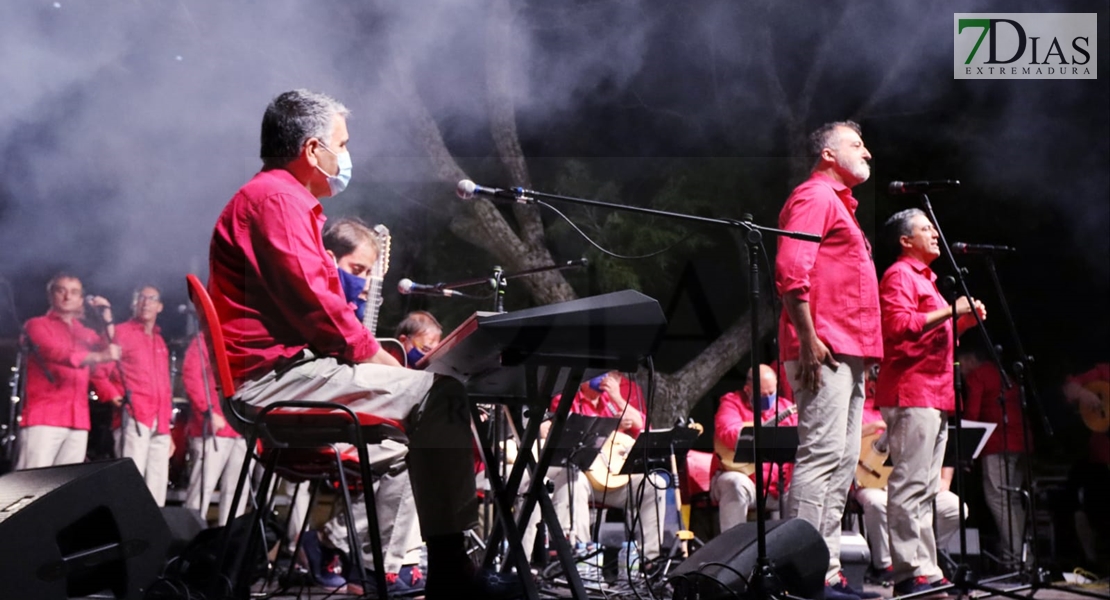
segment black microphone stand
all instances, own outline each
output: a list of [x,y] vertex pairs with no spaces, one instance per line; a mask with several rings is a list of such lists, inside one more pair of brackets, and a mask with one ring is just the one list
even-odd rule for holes
[[[115,361],[115,366],[120,380],[120,384],[123,389],[121,408],[124,412],[128,413],[135,429],[137,437],[142,437],[140,425],[135,415],[133,404],[131,400],[131,393],[127,385],[123,364],[122,347],[120,360]],[[104,327],[105,334],[110,344],[115,344],[114,327],[114,321],[105,321],[101,315],[101,322]],[[121,416],[121,427],[119,447],[117,458],[123,458],[124,437],[122,431],[125,426],[122,421],[122,414]],[[100,309],[101,313],[106,309],[110,310],[110,307],[94,307]]]
[[[701,224],[727,227],[733,230],[740,229],[746,234],[744,240],[748,250],[749,274],[748,291],[751,325],[751,361],[753,366],[753,380],[757,382],[754,373],[758,373],[759,351],[758,307],[760,298],[758,261],[764,233],[818,243],[822,237],[810,233],[789,231],[761,226],[753,223],[750,215],[746,215],[740,220],[712,218],[633,206],[616,204],[561,195],[544,193],[518,187],[511,190],[515,196],[515,200],[506,200],[523,204],[540,203],[536,198],[542,198],[672,219]],[[783,591],[772,569],[766,547],[765,499],[762,493],[757,493],[757,557],[755,570],[748,579],[750,589],[754,592],[756,598],[774,597]],[[761,428],[760,418],[753,423],[754,459],[757,491],[762,491],[764,487],[762,468]]]

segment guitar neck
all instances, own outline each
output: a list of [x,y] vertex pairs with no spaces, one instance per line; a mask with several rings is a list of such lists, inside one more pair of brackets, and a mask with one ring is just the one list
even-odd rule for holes
[[363,324],[372,334],[377,335],[376,330],[380,307],[382,303],[382,278],[373,276],[369,277],[368,297],[363,318]]

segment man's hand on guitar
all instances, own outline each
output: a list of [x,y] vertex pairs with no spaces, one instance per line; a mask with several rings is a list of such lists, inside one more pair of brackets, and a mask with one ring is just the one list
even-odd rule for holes
[[381,348],[376,353],[364,362],[378,364],[403,368],[403,366],[388,352]]
[[874,421],[876,422],[864,423],[861,428],[861,437],[866,437],[887,429],[887,424],[883,421]]

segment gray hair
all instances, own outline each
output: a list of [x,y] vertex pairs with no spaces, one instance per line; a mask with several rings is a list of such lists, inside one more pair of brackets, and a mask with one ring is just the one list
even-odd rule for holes
[[815,164],[819,161],[821,153],[824,149],[833,147],[838,140],[839,136],[839,128],[847,128],[852,130],[862,137],[861,128],[859,124],[850,120],[826,123],[808,135],[810,157],[814,160]]
[[303,89],[297,89],[278,95],[267,108],[262,119],[260,156],[266,168],[282,168],[297,157],[306,141],[313,137],[326,141],[333,131],[334,116],[348,117],[350,112],[345,106],[329,96]]
[[910,236],[913,234],[912,223],[913,219],[920,215],[925,217],[925,213],[921,209],[915,208],[910,208],[898,212],[891,216],[883,225],[888,231],[892,242],[897,243],[902,236]]

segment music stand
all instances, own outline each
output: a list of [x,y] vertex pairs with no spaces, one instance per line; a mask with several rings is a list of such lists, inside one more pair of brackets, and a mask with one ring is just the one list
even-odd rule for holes
[[613,417],[592,417],[574,413],[569,413],[557,445],[552,450],[552,459],[551,466],[561,466],[572,467],[583,472],[589,469],[606,441],[619,425],[620,419]]
[[958,459],[957,447],[974,448],[971,456],[966,460],[970,462],[978,458],[988,439],[997,425],[993,423],[963,420],[961,424],[959,442],[953,434],[955,429],[950,429],[946,444],[946,448],[942,467],[956,467]]
[[699,434],[698,430],[687,427],[676,427],[671,429],[647,431],[641,433],[628,453],[626,460],[619,472],[620,475],[642,474],[654,470],[661,470],[670,471],[670,457],[672,452],[685,458],[686,452],[691,449]]
[[[763,427],[761,433],[760,448],[764,462],[768,462],[780,464],[795,462],[799,440],[796,426],[780,426],[776,427]],[[739,434],[734,458],[734,462],[747,463],[755,463],[755,450],[754,427],[744,427]]]

